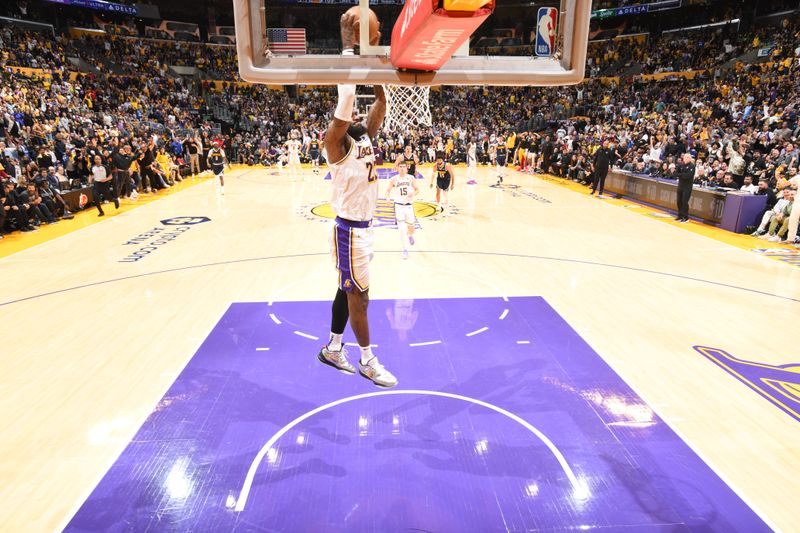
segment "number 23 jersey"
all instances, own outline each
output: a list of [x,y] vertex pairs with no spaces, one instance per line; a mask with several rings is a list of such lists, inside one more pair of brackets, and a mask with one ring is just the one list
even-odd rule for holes
[[367,221],[372,220],[378,197],[377,175],[375,167],[375,157],[371,141],[367,135],[363,135],[359,140],[350,139],[350,148],[344,158],[337,162],[330,162],[326,153],[332,181],[332,197],[331,204],[336,215],[347,220],[358,221]]

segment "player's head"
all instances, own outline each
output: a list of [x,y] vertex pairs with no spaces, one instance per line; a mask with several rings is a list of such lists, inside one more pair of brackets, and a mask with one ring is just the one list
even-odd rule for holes
[[367,134],[367,129],[360,120],[351,123],[347,130],[347,134],[352,138],[356,140],[360,139]]
[[398,174],[402,176],[406,174],[408,168],[406,163],[404,160],[402,160],[397,163]]
[[444,153],[440,151],[437,151],[435,157],[435,164],[440,167],[444,164]]
[[404,149],[404,152],[407,158],[411,157],[412,153],[412,146],[410,145],[406,145]]

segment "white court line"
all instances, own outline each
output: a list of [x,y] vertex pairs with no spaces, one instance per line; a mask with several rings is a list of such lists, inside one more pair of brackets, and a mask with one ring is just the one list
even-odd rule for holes
[[258,347],[257,346],[256,351],[268,351],[271,349],[268,347]]
[[277,317],[274,313],[270,313],[270,317],[273,321],[275,323],[279,325],[282,323]]
[[[113,458],[92,483],[90,487],[83,496],[78,498],[75,504],[70,507],[70,511],[63,517],[60,524],[54,531],[64,531],[72,520],[91,496],[111,469],[115,465],[134,438],[152,412],[154,412],[157,404],[164,397],[175,382],[180,373],[184,370],[201,347],[207,337],[203,337],[197,344],[195,349],[190,351],[180,368],[176,369],[172,380],[166,383],[162,393],[153,397],[154,401],[153,409],[144,414],[138,423],[131,424],[127,438],[120,438],[116,450],[112,453]],[[207,331],[211,331],[215,325],[219,323],[231,306],[226,306],[219,314],[216,320],[210,322],[210,326]]]
[[515,344],[525,345],[530,344],[530,341],[528,340],[519,340],[515,342],[517,343]]
[[443,342],[440,340],[434,340],[436,341],[431,341],[414,343],[410,343],[409,346],[411,347],[415,347],[433,345],[440,344]]
[[489,328],[485,326],[481,328],[472,332],[466,334],[467,337],[470,337],[479,334],[488,330]]
[[729,476],[720,469],[700,451],[698,447],[694,446],[685,434],[674,424],[683,421],[676,416],[668,419],[660,412],[658,404],[651,402],[644,393],[627,380],[623,372],[617,368],[612,360],[604,358],[598,351],[594,351],[619,377],[624,383],[630,387],[637,396],[644,401],[661,420],[677,435],[679,439],[691,449],[701,460],[707,466],[721,479],[723,483],[741,499],[771,530],[776,532],[781,531],[762,509],[754,505],[752,501],[741,492],[741,488],[734,484],[729,480]]
[[295,330],[293,333],[299,336],[313,340],[319,340],[319,337],[315,336],[299,331]]
[[504,320],[508,314],[509,312],[509,310],[505,308],[499,317],[499,320]]
[[256,471],[263,459],[281,437],[291,429],[305,420],[323,411],[342,404],[357,400],[374,397],[392,395],[422,395],[443,397],[463,401],[488,408],[515,421],[533,433],[551,452],[559,464],[572,485],[574,498],[585,499],[590,495],[585,481],[578,479],[561,452],[545,434],[522,418],[504,409],[480,400],[456,394],[438,391],[422,390],[390,390],[362,394],[339,399],[311,410],[293,420],[276,432],[261,448],[251,464],[238,498],[234,509],[238,512],[243,511],[252,486]]
[[503,296],[502,298],[504,302],[508,302],[509,300],[507,296]]

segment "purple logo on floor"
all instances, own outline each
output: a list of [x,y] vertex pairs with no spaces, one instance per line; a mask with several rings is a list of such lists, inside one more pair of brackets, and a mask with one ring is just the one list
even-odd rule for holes
[[800,422],[800,364],[791,364],[776,366],[737,358],[721,349],[701,346],[694,346],[696,350],[792,417]]

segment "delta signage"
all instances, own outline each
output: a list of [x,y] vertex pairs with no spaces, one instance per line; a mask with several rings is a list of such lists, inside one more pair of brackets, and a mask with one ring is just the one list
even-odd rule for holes
[[682,6],[682,0],[663,0],[665,1],[655,2],[647,4],[640,4],[621,7],[604,9],[593,11],[591,15],[591,19],[602,19],[623,16],[627,16],[678,8]]
[[138,7],[134,6],[99,0],[45,0],[51,3],[59,4],[83,8],[107,12],[118,13],[137,16],[139,13]]

